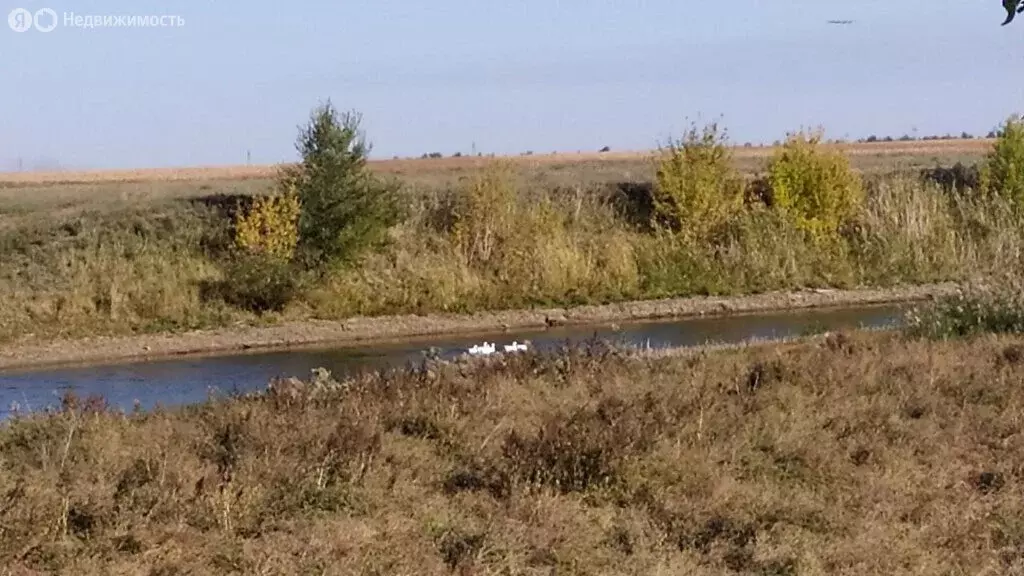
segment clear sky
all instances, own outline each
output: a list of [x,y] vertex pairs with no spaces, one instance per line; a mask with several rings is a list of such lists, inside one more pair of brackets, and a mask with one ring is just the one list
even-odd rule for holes
[[[651,148],[677,134],[691,120],[722,119],[734,141],[771,142],[792,129],[822,125],[829,137],[973,132],[984,134],[1012,113],[1024,109],[1024,20],[1000,28],[1005,13],[997,0],[427,0],[308,0],[295,2],[187,0],[0,0],[0,169],[30,168],[111,168],[244,163],[249,149],[254,163],[294,160],[297,129],[317,103],[329,97],[340,108],[361,111],[375,157],[414,156],[431,151],[502,153]],[[185,26],[160,28],[58,28],[51,32],[15,32],[5,24],[7,13],[19,7],[85,15],[181,15]],[[827,25],[829,19],[855,20],[847,26]]]

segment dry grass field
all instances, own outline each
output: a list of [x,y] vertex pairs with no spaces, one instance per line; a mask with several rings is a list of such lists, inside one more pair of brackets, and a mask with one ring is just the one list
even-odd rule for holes
[[[214,195],[245,195],[265,193],[273,187],[279,165],[260,165],[89,171],[0,173],[0,230],[16,228],[31,220],[34,213],[45,212],[49,217],[68,218],[84,211],[94,212],[145,206],[155,202],[191,199]],[[653,179],[652,151],[612,152],[603,153],[562,153],[501,157],[515,165],[525,186],[532,188],[578,188],[588,190],[623,182],[649,182]],[[837,148],[848,154],[854,169],[864,173],[911,172],[940,165],[950,166],[958,162],[974,165],[991,147],[993,140],[975,139],[841,144],[823,144],[823,148]],[[440,158],[371,160],[369,164],[375,172],[400,179],[409,189],[435,191],[453,187],[496,159],[464,156]],[[759,173],[774,147],[740,147],[733,148],[735,166],[746,174]]]
[[[197,182],[232,180],[263,180],[273,178],[278,168],[274,165],[254,165],[250,166],[214,166],[204,167],[52,172],[0,172],[0,186],[11,187],[18,184],[67,184],[188,181]],[[970,161],[981,157],[992,145],[992,139],[963,139],[926,141],[825,144],[824,148],[836,148],[848,154],[859,169],[868,170],[902,166],[932,165],[936,162],[951,164],[959,160]],[[611,151],[605,152],[535,154],[503,157],[526,169],[556,171],[581,166],[603,166],[607,171],[635,172],[640,173],[650,169],[647,160],[655,151]],[[370,160],[371,168],[381,173],[428,181],[479,168],[494,158],[486,157],[461,156],[440,158]],[[756,169],[758,161],[767,159],[775,148],[771,146],[738,147],[733,148],[734,158],[744,169]]]
[[69,400],[64,411],[17,420],[0,428],[0,574],[280,574],[641,575],[657,574],[799,576],[959,574],[1004,575],[1024,572],[1024,387],[1024,341],[1014,337],[931,343],[883,333],[830,336],[804,342],[655,357],[632,357],[598,346],[544,356],[526,355],[475,365],[435,365],[352,381],[276,382],[265,396],[222,400],[185,409],[128,415],[105,411],[101,401]]
[[[234,201],[272,190],[275,167],[242,167],[0,176],[0,342],[175,331],[277,321],[334,320],[360,315],[443,313],[604,303],[695,295],[736,295],[806,287],[854,288],[956,281],[981,269],[1010,267],[1022,236],[1003,206],[951,200],[942,185],[920,178],[920,169],[979,161],[991,147],[991,140],[950,140],[839,145],[854,169],[872,180],[857,232],[831,247],[814,244],[784,218],[756,199],[728,220],[714,241],[651,234],[646,204],[655,174],[653,158],[642,152],[518,156],[497,164],[492,157],[373,161],[370,169],[400,181],[409,217],[390,230],[390,248],[367,257],[358,268],[340,271],[316,283],[297,282],[292,274],[274,274],[239,261],[231,250]],[[733,148],[735,168],[744,176],[762,175],[772,148]]]

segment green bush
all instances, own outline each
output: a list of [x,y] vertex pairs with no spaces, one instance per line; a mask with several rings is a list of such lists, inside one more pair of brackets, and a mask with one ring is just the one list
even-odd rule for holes
[[1010,116],[998,134],[992,150],[988,153],[982,164],[980,177],[981,187],[985,193],[999,196],[1011,202],[1018,213],[1024,208],[1024,119],[1019,116]]
[[359,131],[360,116],[354,113],[338,114],[329,101],[314,111],[308,125],[302,130],[296,146],[302,157],[302,163],[283,169],[280,180],[284,190],[296,190],[301,207],[298,223],[297,259],[307,268],[322,270],[330,266],[350,264],[366,251],[378,248],[386,242],[388,229],[401,220],[399,189],[397,183],[380,181],[367,167],[369,146]]
[[789,135],[770,161],[767,167],[771,206],[791,216],[798,227],[816,241],[835,239],[842,225],[860,213],[864,198],[864,191],[862,179],[852,170],[848,158],[839,150],[824,150],[819,145],[823,134],[819,132],[808,135],[801,131]]
[[655,185],[653,189],[653,224],[657,227],[669,229],[695,239],[706,239],[710,233],[729,219],[742,206],[743,192],[743,181],[732,165],[730,148],[727,144],[724,130],[720,131],[717,123],[711,123],[699,133],[693,125],[680,141],[671,141],[657,160]]
[[238,252],[238,254],[224,265],[224,279],[218,282],[204,284],[205,300],[220,300],[234,307],[259,314],[270,312],[280,312],[299,295],[300,283],[295,266],[289,261],[279,258],[272,258],[260,253]]
[[1003,276],[969,284],[957,294],[941,299],[934,303],[913,309],[908,315],[905,331],[912,336],[939,339],[966,337],[986,333],[1009,334],[1024,334],[1024,280],[1017,274],[1011,273]]

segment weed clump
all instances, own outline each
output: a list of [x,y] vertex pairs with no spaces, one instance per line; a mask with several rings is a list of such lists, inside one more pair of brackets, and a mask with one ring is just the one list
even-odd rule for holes
[[510,163],[494,162],[456,191],[450,216],[452,238],[466,266],[489,266],[518,249],[523,250],[529,238],[528,221],[523,218],[527,209],[522,202],[514,181],[515,175]]
[[985,333],[1006,334],[1024,334],[1024,279],[1017,273],[1010,273],[1005,275],[969,283],[956,294],[923,306],[916,307],[908,314],[905,329],[910,336],[936,339],[961,338]]
[[602,402],[594,409],[577,411],[566,419],[560,418],[550,420],[532,437],[511,433],[506,439],[503,462],[512,475],[527,483],[552,487],[564,493],[583,492],[591,489],[611,487],[620,482],[620,469],[626,459],[651,449],[651,441],[665,424],[666,414],[652,402],[630,405],[618,399],[609,399]]

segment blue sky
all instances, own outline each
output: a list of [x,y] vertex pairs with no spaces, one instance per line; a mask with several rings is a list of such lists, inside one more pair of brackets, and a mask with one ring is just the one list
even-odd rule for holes
[[[414,156],[433,151],[503,153],[652,148],[686,127],[689,120],[721,119],[735,141],[771,142],[794,128],[822,125],[830,137],[973,132],[983,134],[1024,105],[1024,20],[1000,28],[1005,14],[996,0],[523,0],[459,2],[452,0],[371,0],[228,3],[209,0],[0,0],[0,170],[15,168],[20,157],[25,168],[120,168],[244,163],[249,149],[254,163],[294,160],[297,129],[317,103],[329,97],[340,108],[361,111],[375,157]],[[6,14],[19,7],[85,15],[181,15],[186,25],[172,28],[72,28],[16,33],[6,26]],[[850,26],[827,25],[829,19],[855,19]]]

